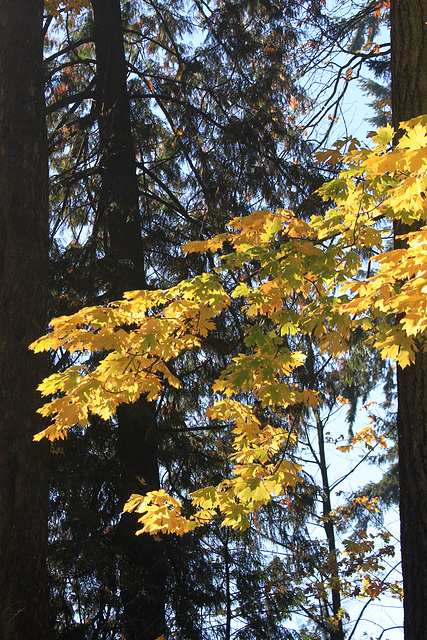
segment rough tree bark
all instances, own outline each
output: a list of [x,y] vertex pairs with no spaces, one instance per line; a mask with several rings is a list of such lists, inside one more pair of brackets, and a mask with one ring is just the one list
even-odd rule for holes
[[[110,297],[117,299],[127,290],[145,288],[144,256],[139,214],[139,192],[132,135],[129,99],[127,88],[127,71],[123,39],[120,0],[92,0],[97,68],[97,104],[101,157],[101,176],[102,182],[99,212],[108,236],[106,255],[112,267],[113,278],[110,284]],[[161,569],[162,565],[163,545],[147,535],[135,537],[136,523],[135,517],[129,514],[122,514],[117,533],[121,556],[120,568],[124,634],[130,640],[154,640],[165,633],[164,580]],[[156,438],[156,418],[154,407],[142,397],[135,405],[122,405],[117,411],[119,456],[123,471],[119,491],[119,501],[123,504],[131,494],[142,489],[138,478],[144,478],[146,492],[159,488],[159,477]]]
[[32,442],[32,435],[43,428],[36,411],[40,399],[36,388],[44,373],[44,362],[28,351],[28,344],[44,332],[46,322],[48,229],[48,179],[42,67],[42,0],[1,0],[0,5],[0,639],[5,640],[45,640],[48,635],[48,602],[47,573],[45,563],[47,531],[48,497],[47,472],[47,445]]
[[[427,626],[427,573],[426,569],[427,547],[427,353],[417,354],[415,363],[404,369],[398,368],[397,376],[398,386],[398,428],[402,564],[404,591],[404,628],[405,640],[419,640],[425,637]],[[400,122],[427,113],[427,0],[391,0],[392,82],[392,102],[393,124],[396,128]],[[394,229],[397,237],[410,228],[401,226]]]

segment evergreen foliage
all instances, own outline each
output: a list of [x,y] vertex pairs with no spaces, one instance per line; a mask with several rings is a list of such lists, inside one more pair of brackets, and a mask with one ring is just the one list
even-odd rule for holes
[[[218,259],[210,254],[181,254],[180,246],[190,241],[205,241],[225,231],[227,223],[258,208],[292,207],[302,219],[327,211],[327,205],[313,192],[336,168],[319,166],[312,154],[321,110],[304,82],[332,42],[363,43],[386,15],[372,16],[377,2],[345,20],[334,20],[320,2],[231,1],[203,3],[195,2],[121,2],[122,34],[127,67],[127,94],[139,197],[139,222],[144,272],[138,276],[148,290],[164,288],[218,267]],[[336,597],[306,597],[313,573],[319,571],[319,584],[335,576],[326,559],[333,548],[330,528],[316,538],[307,523],[325,509],[325,485],[307,475],[305,485],[289,488],[285,499],[294,505],[290,511],[279,504],[259,518],[259,524],[246,533],[226,532],[217,524],[208,531],[194,531],[185,538],[162,541],[160,553],[138,538],[155,560],[123,564],[127,543],[121,532],[122,478],[126,470],[119,443],[117,418],[91,417],[86,428],[73,430],[67,442],[52,444],[50,547],[51,594],[56,638],[134,638],[123,620],[123,573],[136,594],[151,581],[154,590],[142,593],[145,600],[160,598],[169,632],[180,639],[230,638],[231,633],[242,639],[327,637],[332,640],[344,637]],[[49,317],[73,313],[88,305],[109,303],[130,288],[137,288],[134,260],[115,251],[105,200],[105,167],[116,152],[107,150],[114,140],[102,139],[100,119],[99,68],[91,2],[46,2],[49,13],[45,65],[49,143],[51,154],[51,244]],[[203,418],[212,383],[237,352],[251,354],[244,342],[243,315],[237,299],[212,331],[202,338],[199,352],[181,354],[173,367],[183,389],[167,388],[152,406],[156,427],[153,444],[161,487],[182,499],[192,487],[215,484],[232,473],[228,460],[231,447],[230,426]],[[350,356],[333,368],[317,353],[294,376],[295,384],[315,388],[332,412],[340,395],[348,399],[350,429],[360,400],[365,403],[379,376],[388,374],[377,357],[360,344],[360,335]],[[314,426],[306,412],[298,408],[293,415],[296,433],[307,441],[327,428],[326,415]],[[232,290],[240,279],[250,287],[258,267],[257,258],[230,276],[226,289]],[[51,362],[52,370],[60,372],[80,360],[63,349]],[[309,619],[298,631],[289,631],[289,617],[296,611]],[[384,64],[375,50],[356,56],[358,63]],[[121,213],[124,227],[129,216],[113,198],[108,207]],[[308,349],[309,343],[290,337],[288,347]],[[103,352],[88,359],[88,369],[95,369]],[[340,104],[333,95],[326,108]],[[269,416],[279,427],[284,418]],[[268,330],[269,319],[262,319],[262,330]]]

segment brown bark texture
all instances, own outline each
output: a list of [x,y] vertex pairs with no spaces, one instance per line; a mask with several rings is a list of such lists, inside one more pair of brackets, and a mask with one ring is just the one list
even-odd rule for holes
[[[427,621],[427,419],[427,353],[418,353],[415,363],[397,372],[398,394],[398,415],[397,420],[399,448],[400,506],[403,584],[404,588],[404,640],[420,640],[426,637]],[[391,0],[392,85],[392,102],[393,124],[396,129],[400,122],[427,113],[427,0]],[[399,245],[398,235],[410,231],[411,227],[395,226],[395,244]]]
[[[144,256],[139,213],[139,191],[131,126],[131,118],[127,82],[127,70],[123,39],[120,0],[92,0],[97,69],[97,106],[101,154],[101,175],[102,183],[98,214],[107,233],[108,241],[105,251],[112,267],[113,278],[110,284],[110,297],[118,298],[127,290],[145,288]],[[117,530],[116,542],[120,550],[120,585],[123,608],[123,634],[129,640],[154,640],[165,633],[165,608],[164,601],[165,579],[162,543],[148,535],[135,536],[137,522],[134,514],[122,514]],[[134,493],[159,489],[159,476],[157,456],[155,407],[143,397],[136,404],[120,406],[117,412],[118,434],[118,451],[122,468],[121,485],[119,489],[119,499],[122,505]],[[144,481],[143,487],[139,479]]]
[[47,576],[45,560],[46,552],[48,502],[47,472],[48,448],[32,441],[33,434],[43,428],[35,409],[40,403],[40,396],[36,389],[44,374],[44,360],[35,357],[27,346],[44,331],[46,318],[46,293],[48,226],[48,179],[42,67],[42,0],[1,0],[0,5],[0,636],[1,640],[43,640],[47,639],[48,601]]

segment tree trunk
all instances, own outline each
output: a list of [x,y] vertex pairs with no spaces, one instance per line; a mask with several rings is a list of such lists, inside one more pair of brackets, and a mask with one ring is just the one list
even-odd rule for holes
[[[106,255],[112,267],[113,278],[110,285],[110,298],[120,298],[125,290],[145,288],[144,257],[139,214],[139,192],[131,126],[129,99],[127,89],[127,74],[120,6],[120,0],[92,0],[97,67],[97,102],[101,157],[101,173],[102,181],[99,212],[108,236]],[[136,523],[135,515],[123,514],[116,534],[121,553],[120,572],[124,636],[130,640],[154,640],[165,633],[165,617],[164,602],[165,576],[162,543],[147,535],[135,537]],[[122,468],[121,485],[118,492],[121,505],[135,492],[159,489],[159,478],[156,436],[156,417],[154,405],[142,398],[134,405],[122,405],[117,412],[118,434],[118,451]],[[145,483],[142,488],[139,479]]]
[[5,640],[45,640],[48,636],[48,600],[46,556],[48,504],[47,466],[47,445],[32,442],[32,435],[43,428],[36,411],[40,398],[36,388],[44,373],[44,360],[34,356],[28,349],[28,344],[44,332],[46,322],[48,221],[48,179],[42,65],[42,0],[1,0],[0,5],[0,303],[0,639]]
[[319,412],[316,408],[315,413],[317,432],[319,459],[319,468],[321,473],[322,483],[322,505],[323,525],[327,541],[329,553],[330,571],[331,581],[334,585],[332,592],[332,615],[337,622],[337,627],[329,631],[330,640],[344,640],[344,633],[341,615],[342,611],[339,568],[338,569],[337,550],[335,536],[335,525],[331,515],[332,510],[331,499],[331,493],[328,472],[328,466],[326,458],[324,426]]
[[96,51],[96,88],[100,146],[102,187],[98,213],[107,232],[106,247],[106,254],[115,273],[110,295],[114,299],[121,297],[124,291],[145,287],[144,265],[139,212],[139,192],[131,127],[129,98],[127,88],[127,70],[123,40],[123,32],[121,18],[120,0],[93,0],[94,36]]
[[[399,448],[400,505],[403,583],[405,595],[404,602],[404,626],[405,640],[418,640],[425,637],[427,626],[427,573],[426,569],[427,547],[427,354],[421,353],[416,356],[415,363],[397,372],[398,392],[398,415],[397,419]],[[396,129],[400,122],[427,113],[427,0],[391,0],[392,73],[392,102],[393,124]],[[409,231],[408,227],[398,226],[395,230],[396,236]]]

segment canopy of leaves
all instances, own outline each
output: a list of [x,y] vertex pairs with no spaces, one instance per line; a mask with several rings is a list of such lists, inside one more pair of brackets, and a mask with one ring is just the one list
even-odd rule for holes
[[[234,251],[223,255],[216,273],[201,275],[165,291],[137,291],[126,294],[125,300],[102,307],[87,308],[78,313],[52,321],[52,331],[31,346],[36,351],[62,348],[72,352],[108,352],[96,367],[87,367],[84,361],[46,379],[39,387],[43,394],[56,396],[40,410],[45,415],[54,415],[54,423],[36,437],[62,438],[74,424],[87,425],[89,412],[109,419],[119,404],[133,402],[142,394],[155,399],[165,385],[180,386],[175,366],[182,352],[201,347],[201,339],[215,328],[215,318],[229,306],[231,300],[221,281],[244,265],[252,269],[252,283],[235,285],[232,296],[241,299],[245,317],[260,320],[248,327],[245,340],[248,351],[234,358],[213,385],[213,393],[222,396],[207,412],[209,419],[234,422],[233,478],[192,493],[191,500],[196,513],[184,517],[181,502],[162,491],[132,497],[124,509],[138,512],[145,531],[183,533],[211,520],[218,509],[225,525],[246,529],[249,514],[300,481],[299,467],[283,458],[283,443],[292,448],[294,437],[291,432],[261,422],[257,416],[257,405],[275,410],[302,404],[316,406],[320,401],[313,390],[299,388],[292,380],[292,372],[304,362],[305,354],[287,348],[287,335],[301,333],[313,336],[320,351],[337,357],[348,349],[349,334],[361,325],[372,334],[368,339],[384,356],[394,359],[404,368],[425,345],[427,276],[425,250],[427,233],[422,223],[426,216],[426,116],[400,125],[405,134],[392,150],[393,130],[388,126],[373,136],[371,149],[363,149],[353,142],[343,159],[337,150],[323,154],[320,159],[338,158],[346,163],[338,178],[322,187],[321,195],[336,202],[324,217],[313,217],[309,224],[294,217],[290,211],[262,211],[231,221],[229,232],[202,243],[189,243],[185,251],[216,251],[227,243]],[[394,220],[422,225],[405,235],[406,245],[398,249],[386,250],[391,224]],[[256,401],[247,405],[237,399],[244,392]],[[268,319],[270,330],[264,332],[259,324],[262,318]],[[368,274],[363,275],[365,261],[369,260]]]
[[[53,448],[61,478],[74,477],[62,490],[55,478],[53,493],[56,567],[66,577],[58,591],[58,604],[77,592],[79,579],[89,597],[86,603],[91,624],[114,627],[119,621],[101,618],[119,605],[114,563],[120,553],[114,531],[119,515],[116,490],[120,483],[115,412],[119,403],[131,402],[142,393],[156,403],[156,437],[165,493],[185,504],[181,511],[191,523],[176,517],[177,532],[198,525],[203,506],[189,507],[188,493],[203,486],[216,488],[224,479],[223,495],[210,512],[229,518],[238,503],[242,526],[255,521],[251,511],[277,494],[268,492],[276,481],[288,482],[286,502],[309,501],[310,486],[297,465],[296,440],[301,435],[294,423],[288,424],[288,414],[303,415],[309,387],[313,410],[319,401],[332,404],[341,392],[335,376],[346,378],[343,393],[356,406],[359,390],[353,391],[352,375],[343,358],[314,381],[312,364],[295,353],[308,354],[311,336],[289,332],[274,338],[275,324],[266,313],[247,315],[241,296],[233,297],[237,284],[256,289],[262,282],[256,256],[217,274],[218,298],[201,310],[202,297],[167,289],[152,307],[151,291],[147,296],[147,310],[132,319],[116,307],[112,316],[81,316],[82,344],[70,342],[70,353],[60,346],[54,369],[68,368],[70,376],[64,388],[75,382],[76,394],[69,405],[58,388],[55,399],[66,425],[62,432],[52,429],[50,437],[61,436],[78,420],[83,429],[74,429],[66,448],[57,440]],[[334,47],[338,34],[322,16],[324,2],[230,2],[121,2],[135,160],[139,186],[143,252],[150,289],[166,289],[183,278],[219,267],[220,255],[231,251],[241,222],[256,207],[290,206],[303,219],[328,207],[313,191],[322,181],[300,122],[303,115],[311,116],[313,107],[300,85],[301,68],[308,64],[318,68],[322,37],[327,36]],[[126,289],[145,285],[129,283],[129,263],[115,259],[109,241],[107,220],[98,201],[103,190],[105,151],[99,141],[97,82],[90,3],[78,3],[54,2],[47,9],[59,19],[49,27],[46,62],[49,136],[51,149],[52,315],[67,314],[89,304],[105,304]],[[182,558],[168,561],[178,576],[188,548],[198,585],[185,593],[186,613],[176,589],[172,596],[184,636],[190,638],[191,598],[207,594],[208,608],[220,611],[221,577],[209,578],[215,571],[199,553],[204,534],[206,545],[217,545],[224,557],[240,558],[237,541],[227,545],[216,515],[208,527],[198,528],[181,541]],[[206,412],[206,405],[220,396],[210,386],[240,350],[233,372],[217,381],[226,392],[229,379],[241,388],[217,414]],[[213,238],[235,217],[229,236],[205,253],[181,253],[178,246],[193,239]],[[276,563],[270,570],[278,582],[268,599],[289,607],[293,596],[301,598],[306,588],[281,590],[285,580]],[[112,357],[103,374],[97,370],[100,356],[129,347],[135,357],[122,380],[119,360]],[[85,558],[94,556],[89,545],[79,543],[88,536],[110,558],[85,565]],[[264,616],[253,600],[245,607],[254,630]],[[283,222],[270,216],[276,233],[261,250],[281,243]],[[248,440],[244,429],[230,436],[231,429],[239,429],[239,409],[247,418],[255,444]],[[322,36],[306,43],[306,25],[318,19]],[[277,368],[272,354],[282,347],[280,338],[289,354]],[[255,591],[264,578],[259,567],[251,585]],[[146,329],[148,359],[139,347]],[[263,225],[263,213],[254,215],[250,224]],[[175,339],[182,340],[181,349],[168,351]],[[313,346],[318,363],[329,360]],[[63,604],[64,630],[71,620]],[[283,508],[280,517],[292,518],[291,509]],[[368,58],[366,51],[357,53],[357,63]],[[298,548],[308,549],[309,544],[298,537]],[[170,328],[170,345],[160,344]],[[242,586],[249,579],[242,574],[238,578]],[[65,320],[64,333],[74,329]],[[208,278],[203,296],[212,287]],[[107,338],[111,327],[117,338]],[[102,447],[102,429],[108,446]],[[277,468],[282,456],[288,463]],[[235,598],[251,599],[240,592]],[[346,31],[344,19],[339,38]],[[80,353],[93,338],[90,349]],[[292,310],[291,296],[285,304]]]

